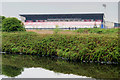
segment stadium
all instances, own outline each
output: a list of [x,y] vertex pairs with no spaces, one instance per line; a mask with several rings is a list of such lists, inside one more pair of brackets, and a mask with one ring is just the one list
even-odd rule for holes
[[59,27],[57,28],[64,29],[71,29],[86,28],[92,28],[96,27],[100,28],[104,28],[104,23],[105,25],[104,17],[105,19],[104,13],[23,13],[19,14],[19,15],[24,24],[26,29],[52,29],[56,28],[57,25]]

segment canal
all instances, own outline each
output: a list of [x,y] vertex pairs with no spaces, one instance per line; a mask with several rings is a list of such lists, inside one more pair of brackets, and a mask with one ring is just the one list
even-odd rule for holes
[[0,75],[1,77],[6,78],[38,78],[86,78],[97,79],[102,78],[100,79],[111,78],[120,79],[120,69],[119,64],[111,64],[93,63],[77,62],[73,61],[75,62],[67,61],[62,59],[54,58],[45,57],[41,57],[37,55],[27,55],[5,54],[6,55],[2,55],[2,75]]

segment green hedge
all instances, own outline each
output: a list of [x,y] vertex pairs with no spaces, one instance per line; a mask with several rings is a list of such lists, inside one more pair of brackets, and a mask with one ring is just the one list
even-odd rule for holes
[[96,34],[88,34],[70,35],[58,35],[60,34],[54,35],[47,35],[32,33],[26,32],[22,33],[18,32],[19,33],[3,33],[3,40],[2,51],[6,52],[15,53],[33,54],[37,54],[49,56],[57,56],[69,59],[70,60],[74,60],[96,61],[109,61],[120,62],[120,54],[118,51],[118,35],[116,34]]

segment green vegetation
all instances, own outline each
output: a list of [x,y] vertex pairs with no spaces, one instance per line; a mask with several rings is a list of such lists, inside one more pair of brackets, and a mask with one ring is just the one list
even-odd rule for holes
[[32,68],[32,67],[36,68],[40,67],[57,72],[69,74],[73,74],[77,75],[90,77],[95,78],[101,78],[99,79],[106,78],[116,78],[116,80],[118,80],[120,76],[119,77],[120,73],[119,75],[120,72],[119,65],[109,65],[101,64],[103,65],[99,64],[88,63],[84,63],[78,62],[80,63],[73,62],[69,62],[64,60],[51,58],[47,57],[41,57],[37,55],[15,55],[9,54],[11,55],[3,55],[3,63],[2,61],[3,69],[3,75],[5,75],[9,76],[14,77],[21,74],[21,71],[23,71],[23,68]]
[[23,68],[16,67],[7,65],[3,65],[2,68],[2,74],[6,75],[10,77],[14,77],[20,74],[21,74],[21,73],[23,70]]
[[57,34],[60,30],[58,27],[60,26],[56,25],[56,28],[54,30],[54,34]]
[[4,16],[0,16],[2,19],[3,20],[7,17]]
[[0,30],[1,32],[2,25],[2,21],[3,17],[1,15],[0,18]]
[[[24,26],[21,21],[16,18],[6,18],[3,16],[4,17],[0,17],[0,31],[2,26],[2,36],[2,52],[11,53],[13,54],[9,55],[4,55],[3,60],[2,73],[5,75],[9,76],[14,77],[18,75],[23,71],[23,67],[42,67],[48,69],[53,70],[57,72],[70,73],[91,77],[91,76],[95,78],[118,78],[120,72],[118,68],[111,66],[102,66],[96,65],[92,66],[89,64],[83,65],[85,64],[81,64],[82,61],[95,61],[116,62],[120,63],[120,55],[119,51],[120,49],[118,43],[119,43],[118,38],[118,29],[108,29],[92,28],[94,29],[88,28],[80,29],[73,31],[77,33],[78,34],[59,34],[58,32],[59,30],[57,25],[55,31],[54,29],[54,34],[39,34],[32,32],[24,32],[25,30]],[[69,61],[75,61],[79,62],[79,64],[69,63],[65,61],[61,61],[57,60],[51,61],[51,59],[47,57],[47,58],[42,57],[43,59],[42,61],[41,57],[42,55],[52,57],[52,56],[65,58]],[[21,54],[19,53],[28,54],[26,55],[12,55],[14,54]],[[16,31],[24,31],[22,32],[14,32]],[[41,55],[39,56],[32,56],[34,55]],[[1,65],[0,67],[0,73],[1,71]],[[89,66],[89,69],[88,67],[84,66]]]
[[2,55],[0,53],[0,76],[2,73]]
[[111,34],[84,34],[68,35],[70,34],[64,35],[59,34],[55,35],[47,34],[48,35],[39,34],[27,32],[23,32],[9,33],[5,33],[4,31],[3,36],[3,40],[2,51],[4,52],[8,52],[16,54],[18,53],[29,54],[36,54],[50,56],[56,56],[66,58],[70,60],[74,60],[81,61],[85,60],[86,61],[107,61],[116,62],[120,62],[120,54],[118,51],[118,34],[115,33]]
[[12,17],[14,18],[9,17],[7,18],[3,18],[2,23],[2,31],[10,32],[17,31],[25,31],[25,28],[22,26],[24,26],[21,21],[16,18]]
[[118,31],[118,29],[113,29],[115,28],[111,29],[107,29],[95,28],[82,28],[77,30],[74,32],[81,33],[92,33],[105,34],[111,34],[119,32]]
[[[2,20],[6,18],[4,16],[0,16],[0,51],[1,53],[2,45],[2,36],[1,32],[2,28]],[[2,73],[2,55],[0,53],[0,76]]]
[[2,29],[2,21],[7,17],[3,16],[0,16],[0,32]]

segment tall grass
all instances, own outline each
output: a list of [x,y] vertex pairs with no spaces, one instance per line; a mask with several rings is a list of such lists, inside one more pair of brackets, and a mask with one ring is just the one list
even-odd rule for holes
[[36,54],[50,56],[56,56],[66,58],[70,60],[74,60],[81,61],[85,60],[86,61],[109,61],[120,62],[120,54],[118,51],[118,35],[116,34],[91,34],[87,34],[69,35],[70,34],[62,35],[58,34],[57,36],[55,35],[47,35],[32,33],[28,32],[24,32],[24,33],[19,32],[17,33],[3,33],[3,38],[2,51],[7,52],[13,53],[15,54],[19,53],[28,54]]
[[93,33],[106,34],[118,33],[118,29],[113,29],[115,28],[110,29],[106,29],[96,28],[81,28],[77,30],[74,32],[83,33]]

